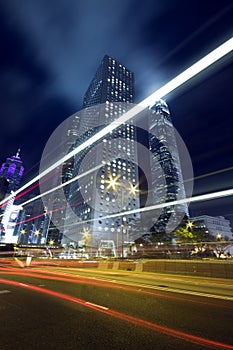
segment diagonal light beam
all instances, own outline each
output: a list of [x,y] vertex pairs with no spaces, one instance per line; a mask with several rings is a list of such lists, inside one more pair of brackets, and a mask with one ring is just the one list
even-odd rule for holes
[[177,76],[143,100],[137,105],[124,114],[120,117],[104,128],[64,157],[58,161],[42,172],[37,176],[9,196],[1,201],[0,204],[1,205],[8,201],[9,199],[18,194],[59,166],[72,157],[76,155],[108,134],[117,128],[122,124],[128,121],[137,115],[138,111],[138,105],[145,108],[149,107],[155,103],[158,99],[162,98],[166,95],[185,83],[195,76],[220,59],[229,53],[233,50],[233,36],[231,38],[215,49]]

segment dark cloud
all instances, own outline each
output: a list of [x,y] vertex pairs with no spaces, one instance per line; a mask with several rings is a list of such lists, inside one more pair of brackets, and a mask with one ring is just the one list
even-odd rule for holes
[[156,41],[156,33],[151,32],[148,34],[145,28],[148,21],[159,21],[165,15],[170,2],[166,1],[160,2],[149,1],[141,2],[129,0],[120,5],[118,0],[111,1],[105,0],[95,2],[91,1],[80,1],[72,0],[68,2],[62,0],[44,1],[36,2],[25,1],[19,5],[18,1],[11,1],[6,4],[7,14],[14,17],[17,24],[35,50],[38,62],[42,63],[52,73],[54,80],[50,86],[51,90],[65,95],[67,99],[71,99],[80,105],[89,81],[92,77],[101,58],[107,53],[117,58],[130,68],[138,72],[139,81],[145,67],[153,70],[155,56],[149,58],[147,40]]
[[[233,69],[232,63],[229,59],[223,68],[218,67],[217,70],[203,80],[199,80],[188,89],[183,88],[181,93],[177,96],[171,96],[170,101],[171,110],[174,116],[174,123],[182,136],[191,153],[194,168],[197,176],[202,172],[213,171],[221,167],[229,167],[232,163],[231,155],[233,150],[231,130],[231,117],[233,113],[233,108],[230,102],[232,94],[231,86],[231,77]],[[184,118],[180,118],[181,114]]]

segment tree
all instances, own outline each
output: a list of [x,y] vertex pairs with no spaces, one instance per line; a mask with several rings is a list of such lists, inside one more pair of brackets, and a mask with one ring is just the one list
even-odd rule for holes
[[177,243],[185,243],[194,242],[195,240],[194,234],[187,228],[179,227],[174,232],[175,235],[177,239]]
[[211,241],[211,238],[208,233],[205,227],[204,227],[198,223],[192,222],[191,222],[187,216],[185,216],[182,221],[180,225],[172,232],[174,233],[176,237],[178,242],[183,243],[194,243]]

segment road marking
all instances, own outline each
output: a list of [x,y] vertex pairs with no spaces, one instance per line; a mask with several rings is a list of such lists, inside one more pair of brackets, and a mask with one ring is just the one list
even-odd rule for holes
[[[218,295],[208,293],[193,291],[181,289],[176,289],[171,287],[167,287],[155,286],[146,284],[138,283],[126,282],[118,280],[113,279],[109,279],[109,277],[101,276],[101,278],[94,278],[98,281],[100,281],[112,283],[119,285],[123,285],[136,287],[140,287],[144,288],[157,290],[170,292],[175,293],[191,295],[204,297],[216,299],[233,301],[233,297],[230,296]],[[110,272],[106,273],[110,275]],[[82,277],[84,276],[82,275],[78,275]],[[91,276],[87,277],[90,278],[90,277]],[[175,277],[174,280],[176,280]],[[121,274],[120,272],[119,275]]]
[[[138,288],[142,287],[143,288],[156,290],[165,291],[173,293],[177,293],[182,294],[191,295],[210,298],[216,299],[223,300],[233,301],[233,297],[231,296],[218,295],[209,293],[193,291],[189,290],[180,289],[176,289],[171,287],[161,286],[155,286],[148,284],[138,283],[126,282],[118,280],[113,279],[109,279],[109,277],[105,277],[103,276],[100,278],[94,278],[95,280],[117,284],[122,289],[121,285],[130,286]],[[85,277],[82,275],[75,275],[76,278],[83,277]],[[20,284],[28,287],[28,285],[23,283]],[[105,308],[100,305],[97,305],[97,307],[103,308]],[[93,279],[90,275],[89,277],[85,278]]]
[[7,290],[0,290],[0,294],[4,294],[11,293],[11,291]]
[[89,302],[86,302],[85,304],[94,306],[104,310],[109,310],[109,308],[105,307],[104,306]]
[[233,301],[233,297],[230,296],[218,295],[208,293],[193,291],[181,289],[176,289],[171,287],[167,287],[155,286],[146,284],[138,283],[127,282],[110,279],[108,279],[108,277],[102,278],[95,278],[100,281],[108,282],[120,285],[122,284],[123,285],[136,287],[140,287],[144,288],[157,290],[171,292],[175,293],[191,295],[204,297],[216,299]]
[[0,279],[0,283],[16,286],[27,286],[28,289],[49,295],[54,296],[61,299],[74,302],[80,305],[85,305],[90,308],[97,310],[107,315],[117,318],[117,319],[126,321],[138,326],[142,326],[157,332],[180,339],[196,344],[200,345],[206,348],[219,349],[233,349],[233,345],[221,343],[216,341],[204,338],[187,333],[158,324],[148,321],[126,314],[106,308],[100,305],[87,302],[86,303],[83,299],[79,299],[66,294],[47,289],[43,289],[32,285],[28,285],[11,280]]
[[127,282],[114,280],[109,280],[108,278],[104,279],[99,278],[98,280],[102,280],[102,281],[106,282],[106,281],[111,283],[111,282],[115,283],[119,285],[124,285],[128,286],[139,287],[156,290],[165,291],[175,293],[191,295],[204,297],[223,300],[228,300],[233,301],[233,297],[230,296],[218,295],[208,293],[193,291],[181,289],[177,289],[170,287],[154,286],[146,284],[138,283]]
[[[172,288],[167,288],[159,286],[152,286],[144,284],[143,284],[138,285],[137,283],[137,286],[142,286],[140,287],[151,289],[165,291],[177,293],[182,294],[193,295],[198,296],[211,298],[224,300],[228,300],[233,301],[233,297],[229,296],[225,296],[212,294],[201,292],[191,291],[183,290]],[[131,285],[133,285],[132,283]]]

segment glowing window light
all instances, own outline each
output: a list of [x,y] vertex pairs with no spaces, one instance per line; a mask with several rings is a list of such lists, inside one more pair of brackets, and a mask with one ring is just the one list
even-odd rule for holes
[[99,140],[117,128],[122,124],[128,121],[137,115],[138,111],[138,105],[145,108],[149,107],[154,104],[154,102],[162,98],[166,95],[186,82],[220,59],[233,50],[233,37],[224,43],[211,52],[191,66],[183,72],[146,98],[113,122],[94,135],[89,139],[76,148],[61,159],[52,165],[26,184],[9,196],[1,201],[0,204],[1,205],[8,201],[8,200],[22,191],[46,175],[72,157],[79,153]]

